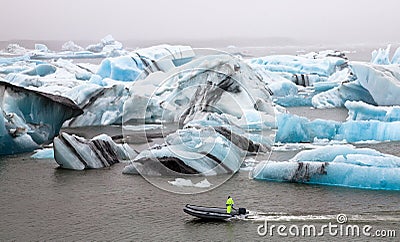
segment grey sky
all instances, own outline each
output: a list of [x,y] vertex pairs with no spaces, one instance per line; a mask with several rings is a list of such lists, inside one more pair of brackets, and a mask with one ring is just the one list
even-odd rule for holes
[[198,39],[236,38],[253,38],[286,37],[301,40],[307,40],[337,42],[375,42],[400,41],[400,32],[398,26],[400,22],[399,1],[395,0],[364,1],[360,0],[335,0],[331,1],[313,0],[278,0],[274,1],[234,0],[203,0],[199,1],[179,0],[144,0],[138,1],[124,0],[1,0],[0,28],[1,32],[0,40],[23,39],[46,40],[97,40],[110,33],[118,40],[138,39],[143,40],[150,39],[157,40]]

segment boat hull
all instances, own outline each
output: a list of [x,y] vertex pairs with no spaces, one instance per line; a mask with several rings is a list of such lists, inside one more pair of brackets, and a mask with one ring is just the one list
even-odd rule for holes
[[183,209],[184,212],[188,214],[202,219],[211,220],[226,220],[236,216],[237,215],[246,214],[246,210],[244,208],[236,209],[232,209],[232,213],[226,213],[226,208],[208,207],[192,205],[187,204]]

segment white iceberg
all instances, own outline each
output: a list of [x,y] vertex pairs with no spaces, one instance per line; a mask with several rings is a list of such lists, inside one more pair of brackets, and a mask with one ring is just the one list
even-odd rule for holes
[[383,49],[379,48],[378,50],[374,50],[371,54],[371,63],[380,65],[399,64],[400,64],[400,47],[396,49],[396,50],[391,60],[390,59],[390,53],[391,45],[389,44],[386,49]]
[[194,183],[189,179],[177,178],[173,181],[168,181],[169,184],[180,187],[190,187],[207,188],[212,186],[212,184],[206,179],[205,179],[199,182],[195,183]]
[[398,98],[400,95],[400,65],[375,65],[366,63],[356,62],[352,62],[350,66],[360,85],[368,91],[377,105],[400,105],[400,99]]
[[131,163],[124,168],[123,174],[137,174],[138,172],[143,175],[164,175],[187,174],[199,174],[207,176],[221,174],[230,174],[238,171],[245,154],[240,148],[233,144],[226,138],[222,135],[218,133],[210,126],[205,128],[186,128],[169,135],[166,139],[166,144],[142,151]]
[[276,55],[270,56],[250,59],[248,63],[251,67],[260,68],[266,69],[270,71],[277,72],[284,72],[294,74],[315,74],[327,77],[331,75],[338,70],[343,68],[343,67],[347,66],[347,60],[343,58],[330,56],[324,58],[318,59],[309,58],[301,56],[281,55]]
[[273,136],[268,136],[264,131],[269,131],[273,133],[272,129],[276,127],[274,113],[269,96],[268,90],[259,78],[247,65],[238,59],[223,55],[213,55],[199,58],[168,72],[163,75],[156,73],[143,80],[139,80],[133,84],[132,92],[136,94],[124,106],[124,123],[133,120],[142,120],[146,123],[161,122],[170,122],[179,124],[180,129],[166,137],[165,144],[141,152],[132,163],[124,169],[125,173],[129,172],[145,174],[155,174],[176,173],[211,175],[223,174],[237,172],[247,152],[268,152],[273,142]]
[[62,45],[62,50],[65,51],[70,51],[74,52],[83,51],[84,49],[84,48],[76,44],[72,41],[68,41]]
[[128,145],[117,144],[107,135],[103,134],[95,137],[90,140],[87,140],[81,137],[74,135],[70,135],[64,132],[62,132],[59,136],[54,138],[54,158],[61,168],[76,170],[93,169],[108,167],[116,163],[118,163],[124,160],[128,160],[136,154]]

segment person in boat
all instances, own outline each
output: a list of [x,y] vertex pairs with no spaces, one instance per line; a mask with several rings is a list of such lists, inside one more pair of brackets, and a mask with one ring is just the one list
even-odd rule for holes
[[233,199],[229,196],[228,197],[228,198],[226,202],[226,206],[227,210],[226,210],[228,214],[230,214],[232,210],[234,203]]

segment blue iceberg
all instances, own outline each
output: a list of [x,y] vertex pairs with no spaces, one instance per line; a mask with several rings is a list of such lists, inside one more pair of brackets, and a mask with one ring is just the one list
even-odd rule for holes
[[38,150],[37,151],[36,149],[35,154],[32,155],[31,158],[36,159],[54,159],[54,149],[52,148],[46,148]]
[[359,101],[357,102],[353,101],[349,101],[345,103],[345,107],[349,110],[348,114],[348,120],[376,120],[385,122],[389,122],[400,121],[400,106],[375,106]]
[[266,161],[259,163],[253,170],[251,175],[254,179],[287,182],[328,185],[349,187],[371,189],[396,190],[400,190],[400,178],[398,175],[400,171],[400,158],[395,156],[384,154],[371,149],[357,149],[351,146],[330,146],[308,151],[302,151],[291,160],[282,162]]
[[285,113],[279,113],[277,117],[278,130],[276,136],[276,141],[284,143],[312,142],[316,139],[338,140],[340,141],[345,140],[348,142],[371,141],[400,141],[400,121],[388,122],[383,122],[376,120],[351,120],[344,122],[340,122],[328,120],[318,119],[311,121],[307,118]]
[[[145,49],[141,49],[134,52],[129,55],[112,58],[107,58],[103,60],[98,69],[97,74],[103,78],[109,78],[120,81],[131,82],[136,80],[143,73],[142,78],[146,77],[149,73],[159,71],[164,71],[172,66],[176,66],[178,65],[179,60],[185,62],[189,61],[193,56],[193,52],[189,46],[176,46],[162,45]],[[167,59],[162,62],[154,62],[165,57],[171,61],[170,65],[166,65]],[[172,61],[176,61],[175,65]]]
[[0,81],[0,94],[1,99],[0,114],[0,155],[4,155],[13,154],[31,151],[37,149],[42,144],[48,143],[52,141],[53,137],[59,133],[60,129],[64,122],[72,117],[82,114],[82,110],[77,106],[70,99],[63,97],[31,90],[16,86],[9,83]]

